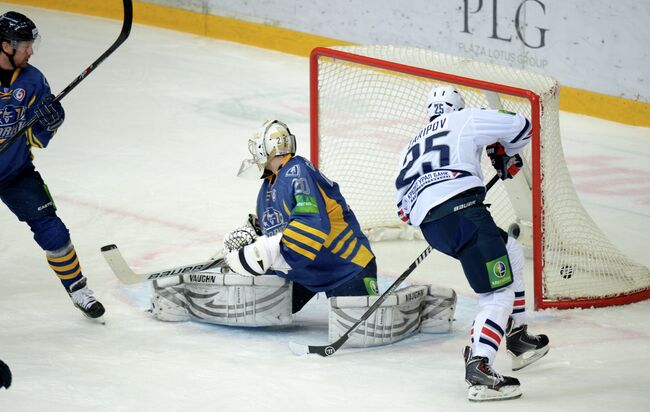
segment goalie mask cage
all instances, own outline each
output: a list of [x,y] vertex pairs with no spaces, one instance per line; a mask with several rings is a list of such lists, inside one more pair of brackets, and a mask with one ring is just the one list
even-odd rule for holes
[[[559,85],[551,78],[535,73],[414,48],[387,46],[342,46],[333,48],[317,48],[312,51],[310,65],[311,159],[326,175],[339,183],[341,190],[371,240],[381,240],[387,233],[396,232],[413,236],[413,230],[398,219],[393,199],[394,183],[401,149],[428,121],[425,108],[427,95],[433,85],[453,84],[463,96],[467,107],[492,107],[520,113],[532,120],[533,140],[521,153],[526,166],[514,180],[498,183],[486,196],[496,224],[503,228],[518,229],[524,247],[533,253],[535,309],[609,306],[634,302],[650,297],[650,270],[628,258],[614,247],[585,211],[577,196],[564,159],[559,130]],[[495,175],[485,154],[482,165],[485,177]]]

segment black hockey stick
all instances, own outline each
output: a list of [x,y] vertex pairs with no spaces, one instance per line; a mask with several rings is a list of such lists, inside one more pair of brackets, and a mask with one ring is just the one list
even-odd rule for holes
[[101,247],[101,252],[113,272],[119,280],[126,284],[132,284],[160,279],[166,277],[188,274],[216,267],[222,267],[226,264],[223,258],[223,254],[219,253],[207,261],[184,265],[151,272],[139,273],[134,272],[127,263],[116,245],[112,244]]
[[[131,30],[133,17],[132,0],[123,0],[123,8],[124,10],[123,23],[120,34],[113,44],[98,58],[89,66],[62,91],[53,99],[53,102],[58,102],[77,86],[82,81],[91,73],[110,55],[128,38]],[[6,150],[36,122],[36,117],[32,117],[27,123],[12,136],[5,141],[0,147],[0,154]]]
[[[360,324],[369,318],[384,301],[415,269],[427,256],[434,248],[429,245],[416,259],[375,302],[361,317],[358,321],[351,326],[338,340],[328,345],[320,346],[306,345],[293,342],[289,343],[290,350],[296,355],[317,354],[321,356],[326,357],[333,355],[349,338],[351,334],[355,331]],[[498,180],[498,175],[495,175],[486,186],[486,191],[491,189]]]

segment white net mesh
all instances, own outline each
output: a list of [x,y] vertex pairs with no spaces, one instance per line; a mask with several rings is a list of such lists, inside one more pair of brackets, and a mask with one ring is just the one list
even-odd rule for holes
[[[468,107],[499,107],[526,115],[540,131],[539,164],[533,159],[531,144],[523,152],[526,169],[512,182],[497,184],[488,194],[486,202],[492,204],[490,210],[498,225],[505,229],[516,222],[524,233],[521,239],[528,248],[532,240],[533,209],[541,216],[540,244],[541,256],[536,256],[536,278],[540,278],[544,302],[574,302],[578,300],[599,300],[627,295],[650,288],[650,270],[630,260],[617,250],[588,216],[577,197],[566,166],[560,138],[558,109],[559,87],[554,80],[544,75],[437,53],[430,50],[388,46],[343,46],[335,50],[390,62],[383,66],[370,65],[362,59],[321,56],[317,59],[317,102],[317,133],[312,138],[312,145],[318,146],[317,161],[322,171],[340,184],[341,190],[358,217],[362,226],[374,241],[386,238],[386,233],[409,237],[417,233],[398,220],[393,199],[394,182],[400,151],[408,140],[427,122],[425,102],[432,85],[453,84],[460,90]],[[508,86],[530,91],[539,97],[539,118],[534,117],[530,99],[511,95]],[[541,175],[540,200],[532,205],[531,190],[535,170]],[[484,155],[484,172],[487,177],[495,174]],[[481,85],[454,76],[489,82]],[[547,305],[537,302],[541,308]]]

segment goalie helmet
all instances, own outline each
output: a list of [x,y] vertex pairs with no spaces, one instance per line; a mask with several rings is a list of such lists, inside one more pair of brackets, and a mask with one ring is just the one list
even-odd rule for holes
[[248,143],[248,148],[253,159],[247,159],[242,162],[238,176],[254,176],[258,178],[262,176],[268,161],[279,155],[295,154],[296,150],[296,145],[295,136],[291,133],[286,124],[278,120],[268,120],[259,128],[254,132]]
[[35,41],[39,36],[38,30],[32,20],[20,13],[14,11],[10,11],[0,15],[0,39],[4,41],[10,41],[15,48],[18,42],[25,41]]
[[459,92],[453,86],[435,86],[430,92],[427,101],[427,112],[430,119],[431,120],[440,115],[464,109],[465,103]]

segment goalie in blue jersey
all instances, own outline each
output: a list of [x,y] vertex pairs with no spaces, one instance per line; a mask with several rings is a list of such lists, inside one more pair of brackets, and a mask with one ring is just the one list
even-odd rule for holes
[[268,271],[294,282],[293,301],[293,312],[298,311],[315,293],[324,292],[329,296],[377,295],[376,278],[377,270],[375,260],[368,240],[361,230],[359,222],[341,194],[337,183],[328,179],[305,158],[295,155],[296,147],[295,137],[284,123],[274,120],[266,122],[249,141],[249,148],[252,158],[244,161],[239,173],[263,179],[258,195],[256,211],[259,218],[260,235],[255,242],[240,249],[226,254],[226,260],[231,269],[238,274],[260,276]]
[[[42,73],[28,63],[34,52],[35,44],[40,38],[35,23],[22,14],[11,11],[0,16],[0,117],[0,179],[0,198],[17,218],[29,226],[38,245],[45,251],[48,262],[75,304],[87,317],[100,318],[104,312],[104,307],[96,299],[86,284],[86,279],[81,270],[75,249],[71,242],[68,229],[57,215],[54,202],[40,174],[35,169],[31,149],[46,147],[64,121],[65,113],[60,103],[54,101],[49,85]],[[38,119],[20,138],[12,143],[5,142],[20,130],[33,116]]]
[[[239,175],[263,180],[257,198],[256,212],[259,220],[252,214],[246,225],[230,232],[224,239],[225,259],[230,271],[226,275],[222,269],[197,275],[184,275],[180,278],[154,282],[153,313],[158,319],[167,321],[192,320],[242,326],[265,326],[291,323],[293,314],[301,310],[308,301],[321,291],[329,298],[329,337],[337,340],[374,303],[373,296],[377,294],[377,268],[375,257],[355,215],[341,194],[338,184],[327,178],[308,160],[296,154],[296,139],[284,122],[273,120],[264,123],[247,142],[251,157],[242,163]],[[348,340],[348,345],[360,347],[387,344],[404,338],[418,331],[437,333],[450,331],[456,299],[454,291],[447,288],[434,288],[428,285],[413,285],[392,293],[383,304]]]

